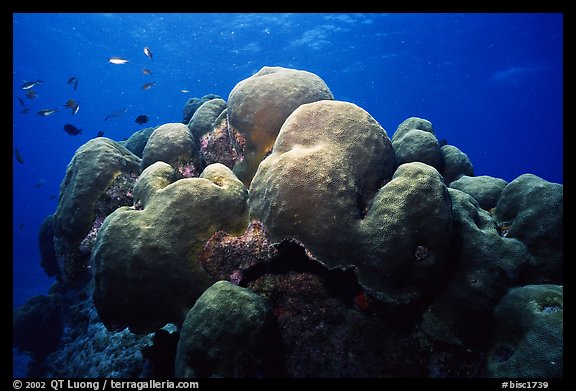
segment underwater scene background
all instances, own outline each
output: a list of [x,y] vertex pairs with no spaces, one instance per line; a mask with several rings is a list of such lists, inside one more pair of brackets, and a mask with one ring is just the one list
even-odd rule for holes
[[[563,370],[553,363],[562,353],[557,318],[537,332],[553,334],[540,362],[519,365],[529,348],[498,335],[470,336],[469,322],[446,315],[477,303],[480,317],[495,316],[488,324],[507,323],[498,311],[518,312],[525,297],[543,297],[542,313],[557,317],[562,302],[563,66],[563,14],[367,13],[242,14],[14,13],[13,19],[13,310],[28,304],[29,320],[20,317],[19,331],[34,323],[48,323],[46,341],[17,342],[30,336],[15,336],[14,374],[21,376],[113,376],[270,377],[372,377],[391,376],[457,377],[531,375],[556,378]],[[153,210],[154,192],[179,178],[197,178],[209,162],[222,162],[233,171],[218,167],[201,175],[227,192],[205,187],[158,202],[167,208],[134,223],[138,228],[170,214],[166,205],[174,205],[174,219],[152,237],[104,218],[124,204],[133,212]],[[169,250],[133,250],[131,260],[145,254],[164,259],[198,256],[207,275],[162,263],[168,277],[152,282],[144,278],[160,272],[146,265],[135,280],[122,280],[123,266],[106,267],[132,239],[152,242],[170,231]],[[144,169],[165,158],[145,154],[145,142],[134,150],[126,144],[136,132],[149,128],[146,141],[157,126],[174,123],[163,140],[181,140],[169,153],[174,174],[161,167],[140,190],[133,187]],[[193,334],[209,328],[210,299],[221,301],[215,320],[240,308],[257,322],[243,324],[249,316],[236,319],[243,346],[218,346],[207,354],[204,344],[228,331],[218,330],[206,341],[196,343]],[[473,167],[448,179],[447,158],[417,158],[435,168],[413,163],[399,170],[399,161],[411,162],[415,152],[405,145],[419,137],[412,129],[423,132],[434,153],[452,145],[465,154]],[[70,209],[94,208],[80,250],[66,242],[82,216],[58,217],[50,230],[43,223],[73,191],[83,191]],[[107,199],[90,200],[91,189],[79,190],[83,164],[113,150],[121,152],[96,172],[114,171],[94,193],[106,191]],[[205,131],[187,134],[192,114],[205,102],[218,103],[213,121],[227,105],[228,117]],[[181,203],[207,193],[217,201],[193,204],[205,213],[193,217],[208,224],[202,230],[179,218]],[[284,102],[288,109],[272,136],[251,122]],[[396,357],[384,367],[372,345],[382,318],[397,319],[385,325],[391,336],[375,345]],[[401,259],[408,252],[423,269],[378,269],[378,259]],[[292,316],[305,313],[315,327],[327,327],[317,346],[297,337],[311,325]],[[279,154],[285,149],[297,154],[312,138],[325,158],[304,154],[293,161]],[[297,106],[327,100],[352,103],[315,105],[287,121],[283,135],[276,140],[277,130]],[[329,200],[322,194],[348,194],[349,188],[331,188],[324,178],[350,183],[354,196],[347,201]],[[309,203],[286,211],[273,208],[293,192]],[[461,176],[499,178],[491,183],[447,185]],[[291,187],[278,179],[291,175],[312,178],[318,188],[298,183]],[[46,248],[41,256],[41,246],[56,247],[56,264],[46,267]],[[378,191],[402,178],[408,178],[391,196]],[[259,349],[262,342],[286,348],[278,356]],[[473,281],[470,296],[455,298],[449,290],[466,291],[464,280]],[[543,233],[535,222],[514,219],[527,214],[549,224]],[[377,250],[403,241],[407,234],[406,252]],[[308,205],[334,204],[334,209],[306,214]],[[389,277],[421,272],[427,276],[402,282]],[[476,195],[478,213],[468,210],[465,193]],[[414,211],[411,216],[382,206],[396,203]],[[322,354],[336,357],[325,367],[310,357]],[[105,141],[83,155],[80,150],[96,137]],[[470,213],[484,238],[478,239],[467,224]],[[187,155],[178,148],[189,142],[202,152]],[[210,214],[224,205],[235,212],[234,217]],[[426,183],[424,197],[409,201],[421,182]],[[247,81],[274,75],[280,79],[258,85]],[[502,265],[481,266],[484,257],[496,257]],[[173,363],[161,368],[162,350],[162,345]],[[322,169],[331,161],[353,170]],[[293,130],[308,128],[313,136],[300,138]],[[508,191],[511,199],[497,208],[498,197]],[[338,118],[354,119],[338,133]],[[482,252],[499,247],[490,256],[455,255]],[[394,338],[408,343],[407,353],[400,352]],[[53,313],[36,314],[34,307],[56,308]],[[135,305],[119,298],[121,285]],[[138,305],[158,314],[145,319]],[[153,298],[137,291],[149,283]],[[226,252],[232,251],[240,264],[231,265]],[[180,239],[190,237],[198,242],[187,248]],[[497,283],[482,282],[488,269]],[[369,352],[361,359],[350,359],[364,348]],[[348,203],[360,210],[347,218]],[[490,300],[478,299],[473,289],[481,290]],[[487,188],[498,193],[494,200],[482,192]],[[59,314],[75,305],[74,317]],[[232,357],[225,363],[209,361],[220,356]],[[386,216],[394,216],[394,228],[387,228]],[[186,235],[171,230],[175,226],[187,228]],[[428,278],[437,278],[442,288],[432,286]],[[325,136],[320,129],[329,129],[339,136]],[[211,236],[220,229],[234,236]],[[352,325],[366,327],[362,337]],[[332,217],[347,223],[330,226]],[[104,243],[123,240],[119,248]],[[95,236],[102,225],[108,235]],[[172,299],[193,292],[188,300]],[[213,357],[199,364],[202,353]],[[412,225],[428,216],[428,224]],[[540,265],[544,257],[557,263]],[[318,311],[339,316],[322,318]],[[160,186],[158,177],[172,178]],[[423,359],[420,350],[434,352]],[[248,365],[238,352],[250,357]],[[367,131],[366,139],[353,138]],[[73,348],[63,351],[64,341]]]

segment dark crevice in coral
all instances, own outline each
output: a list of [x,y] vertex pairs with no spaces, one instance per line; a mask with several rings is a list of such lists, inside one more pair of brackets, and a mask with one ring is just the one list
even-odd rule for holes
[[290,272],[303,273],[311,273],[321,278],[325,284],[328,291],[335,297],[348,303],[352,301],[354,297],[363,291],[357,280],[354,268],[343,268],[329,269],[316,260],[312,259],[306,254],[306,250],[304,246],[296,240],[292,239],[287,239],[273,245],[275,253],[268,262],[261,262],[244,271],[242,280],[239,285],[246,287],[251,282],[266,274],[286,274]]
[[142,356],[148,360],[151,369],[149,369],[151,377],[166,378],[174,377],[175,360],[180,333],[176,331],[174,332],[167,331],[166,329],[160,329],[153,334],[152,341],[152,345],[147,346],[142,349]]

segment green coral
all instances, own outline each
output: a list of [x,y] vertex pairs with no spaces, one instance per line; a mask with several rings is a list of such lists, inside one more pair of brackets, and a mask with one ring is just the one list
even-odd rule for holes
[[490,377],[521,378],[554,378],[563,376],[563,287],[558,285],[546,285],[529,285],[519,288],[513,289],[503,298],[494,311],[494,326],[495,336],[487,358],[486,374]]
[[427,120],[415,117],[411,117],[404,121],[399,125],[392,138],[392,143],[395,153],[397,166],[410,162],[422,162],[434,167],[441,173],[444,167],[444,160],[441,151],[441,147],[436,137],[431,123]]
[[[87,259],[80,253],[79,246],[90,230],[96,214],[97,204],[101,197],[106,197],[106,193],[120,176],[131,176],[135,177],[139,174],[140,159],[118,143],[107,138],[100,137],[89,141],[77,150],[67,168],[66,174],[60,186],[60,194],[58,206],[53,218],[54,240],[54,245],[60,271],[59,275],[64,282],[71,283],[80,275],[84,274],[88,266]],[[123,203],[119,202],[114,204],[116,208]]]
[[196,258],[206,241],[219,229],[234,233],[242,233],[247,225],[247,191],[243,185],[228,168],[221,164],[208,165],[199,178],[186,178],[167,184],[176,174],[170,175],[167,165],[157,162],[143,173],[136,190],[143,207],[142,211],[127,207],[119,208],[105,220],[98,234],[92,255],[95,283],[94,300],[99,314],[104,324],[110,329],[121,329],[127,326],[135,332],[149,332],[167,323],[181,323],[187,311],[199,296],[211,283],[207,274],[203,271]]
[[156,161],[163,161],[167,163],[184,174],[183,169],[192,170],[183,176],[196,176],[203,169],[203,163],[196,143],[187,126],[180,123],[167,123],[156,128],[149,138],[143,151],[141,166],[142,171]]
[[195,112],[187,126],[197,141],[204,134],[209,132],[213,129],[214,123],[221,113],[226,109],[227,105],[223,99],[217,98],[204,102]]
[[449,187],[460,190],[474,197],[479,204],[481,208],[488,211],[496,206],[497,203],[504,188],[507,186],[508,182],[502,179],[484,175],[485,176],[472,176],[462,175],[460,178],[450,183]]
[[536,284],[549,283],[560,284],[563,280],[563,185],[549,182],[533,174],[523,174],[512,181],[504,188],[494,211],[495,218],[507,238],[516,238],[525,244],[533,257],[533,262],[528,266],[523,278],[524,284]]
[[474,171],[472,163],[466,154],[456,147],[452,145],[443,145],[441,151],[444,161],[444,169],[442,173],[445,181],[448,184],[456,180],[464,175],[469,176],[474,176]]
[[175,369],[175,377],[252,377],[260,375],[267,362],[266,357],[277,353],[271,351],[269,342],[271,335],[271,320],[267,300],[251,291],[224,281],[218,281],[210,287],[199,297],[194,306],[188,313],[183,324],[177,350]]
[[519,286],[520,272],[530,258],[528,251],[522,242],[515,239],[505,238],[499,234],[496,223],[490,214],[481,208],[475,199],[462,191],[450,188],[449,193],[452,200],[454,232],[451,267],[453,273],[448,281],[439,281],[442,286],[442,292],[424,314],[423,329],[434,338],[458,344],[462,341],[478,348],[484,346],[488,337],[487,331],[490,325],[489,320],[494,307],[509,288]]

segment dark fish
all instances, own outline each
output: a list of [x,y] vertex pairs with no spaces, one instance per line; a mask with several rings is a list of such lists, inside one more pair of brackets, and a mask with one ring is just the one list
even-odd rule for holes
[[103,131],[99,131],[97,134],[97,137],[101,137],[104,136],[104,132]]
[[144,48],[144,52],[146,56],[152,60],[153,58],[153,54],[150,49],[151,48],[145,47]]
[[34,99],[38,96],[36,92],[33,90],[27,90],[25,93],[26,97],[30,99]]
[[26,226],[24,224],[20,224],[19,227],[19,229],[22,229]]
[[60,111],[57,109],[43,109],[37,112],[37,114],[41,116],[49,116],[53,114],[58,111]]
[[72,99],[68,99],[64,105],[63,106],[67,108],[72,108],[76,105],[76,101]]
[[151,75],[153,72],[151,70],[147,69],[143,69],[142,72],[143,74],[147,75]]
[[48,198],[51,200],[53,200],[57,198],[57,196],[55,195],[50,195]]
[[120,57],[110,57],[109,59],[108,57],[108,62],[109,62],[113,64],[124,64],[128,62],[128,60]]
[[115,118],[119,117],[124,114],[127,110],[127,108],[122,108],[124,109],[119,109],[113,112],[107,116],[106,117],[104,120],[105,121],[109,118]]
[[19,112],[24,114],[27,113],[30,109],[31,108],[26,108],[28,107],[24,108]]
[[140,115],[136,117],[135,122],[139,124],[144,124],[148,122],[148,115]]
[[74,76],[74,77],[69,78],[67,82],[68,85],[72,85],[74,90],[76,90],[78,85],[78,78]]
[[77,103],[75,100],[71,99],[69,99],[63,106],[72,110],[72,115],[74,115],[78,113],[80,106],[80,102],[78,101]]
[[34,184],[35,185],[33,186],[38,188],[44,186],[44,185],[46,182],[46,180],[41,178],[42,179],[40,179]]
[[67,125],[64,125],[64,130],[70,135],[77,135],[83,132],[82,131],[82,130],[73,125],[69,124],[65,124]]
[[25,104],[23,100],[19,97],[17,97],[17,98],[19,102],[22,107],[25,107]]
[[438,143],[440,147],[447,145],[448,145],[448,143],[446,139],[447,138],[443,138],[439,140]]
[[16,159],[20,164],[24,164],[24,160],[19,150],[16,148],[14,152],[15,154]]
[[151,83],[147,83],[142,86],[143,91],[144,90],[147,90],[154,86],[157,83],[155,82],[149,82]]
[[26,82],[26,80],[21,87],[21,89],[26,90],[30,89],[37,85],[42,84],[42,81],[40,80],[37,80],[35,81]]

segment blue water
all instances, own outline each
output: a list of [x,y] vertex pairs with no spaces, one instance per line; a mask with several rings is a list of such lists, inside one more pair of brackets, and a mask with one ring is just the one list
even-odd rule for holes
[[[19,306],[33,295],[44,294],[53,282],[39,266],[38,229],[45,217],[55,211],[60,183],[75,150],[102,130],[111,139],[122,140],[143,127],[133,121],[140,114],[150,115],[149,127],[182,120],[182,110],[187,99],[214,93],[226,98],[236,84],[265,66],[281,66],[314,72],[326,82],[337,100],[353,102],[369,112],[392,135],[400,122],[413,115],[431,120],[437,135],[464,151],[473,163],[476,175],[489,175],[510,181],[524,173],[533,173],[549,181],[563,184],[562,79],[563,16],[559,14],[229,14],[13,14],[13,93],[13,148],[18,148],[25,163],[13,159],[13,259],[14,307]],[[39,79],[44,83],[33,88],[39,96],[29,100],[21,88],[22,83]],[[70,98],[81,102],[76,116],[62,106]],[[69,123],[82,129],[81,135],[69,136],[62,128]],[[128,64],[114,65],[106,60],[113,55],[128,58]],[[35,113],[43,108],[59,108],[56,114],[44,118]],[[128,108],[122,116],[103,121],[112,111]],[[77,91],[66,82],[73,76],[79,78]],[[31,110],[23,115],[18,96]],[[156,81],[156,85],[146,91],[141,88],[144,83]],[[143,47],[152,49],[153,61],[144,55]],[[149,68],[154,74],[144,76],[142,69]]]

